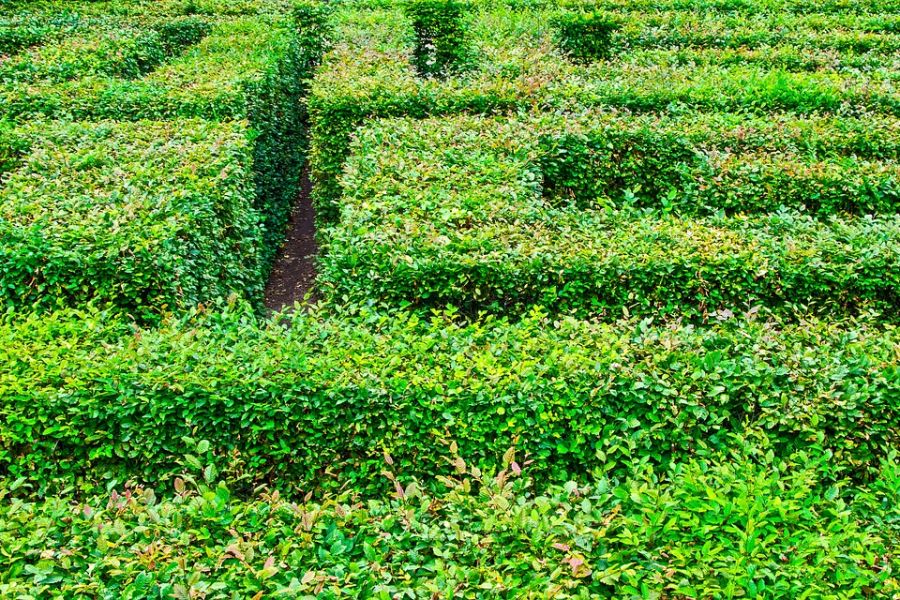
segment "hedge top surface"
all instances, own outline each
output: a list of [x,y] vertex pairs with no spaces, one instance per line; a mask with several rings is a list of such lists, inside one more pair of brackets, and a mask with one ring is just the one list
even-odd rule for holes
[[18,307],[87,301],[110,302],[132,311],[137,319],[235,291],[246,292],[250,298],[259,291],[257,257],[260,232],[259,216],[252,207],[251,159],[245,124],[178,120],[166,122],[39,123],[14,132],[28,145],[0,188],[0,231],[2,235],[2,303]]
[[0,97],[5,101],[0,110],[0,116],[26,121],[37,117],[71,117],[85,119],[115,118],[120,119],[190,117],[242,119],[248,117],[248,94],[260,81],[274,70],[292,43],[292,20],[288,17],[240,17],[219,21],[204,38],[178,55],[156,65],[141,77],[129,79],[104,75],[88,75],[61,82],[46,79],[26,85],[10,82],[0,87]]
[[[636,128],[624,135],[616,128],[596,142],[600,172],[614,171],[604,198],[594,205],[561,204],[543,195],[547,172],[541,172],[540,128],[524,119],[456,118],[385,120],[360,131],[343,178],[344,206],[340,223],[327,230],[328,246],[320,277],[324,287],[336,296],[429,306],[451,304],[472,314],[480,310],[519,312],[532,303],[610,318],[627,311],[649,314],[671,313],[704,318],[718,311],[743,311],[757,302],[790,311],[807,303],[827,312],[860,309],[870,303],[896,317],[900,255],[900,218],[897,214],[896,168],[886,174],[886,189],[893,197],[885,215],[855,216],[834,212],[817,217],[796,212],[807,191],[816,189],[816,169],[808,182],[791,189],[796,197],[781,196],[750,211],[698,210],[697,201],[729,202],[743,194],[748,202],[757,202],[761,163],[780,183],[784,164],[763,162],[730,174],[700,162],[705,180],[686,179],[670,154],[673,140],[651,129]],[[640,186],[654,186],[659,179],[674,186],[645,196]],[[556,121],[568,135],[579,130],[572,120]],[[774,201],[788,198],[796,206],[787,210]],[[834,194],[850,181],[839,177]],[[828,193],[829,175],[821,182],[823,195]],[[705,155],[688,152],[689,162]],[[783,184],[793,186],[790,170]],[[715,179],[726,176],[722,188]]]

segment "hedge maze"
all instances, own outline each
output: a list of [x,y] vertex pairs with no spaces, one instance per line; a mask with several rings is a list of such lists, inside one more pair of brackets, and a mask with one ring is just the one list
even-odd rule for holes
[[[62,593],[125,597],[400,597],[572,597],[701,598],[891,597],[899,593],[900,401],[900,4],[894,0],[596,0],[406,0],[280,1],[160,0],[14,1],[0,8],[0,307],[0,543],[11,530],[11,569],[0,577],[0,595]],[[310,173],[318,239],[316,301],[273,316],[262,310],[263,290],[301,186],[302,168]],[[101,567],[73,561],[100,543],[97,523],[115,522],[122,545],[107,546]],[[168,548],[165,570],[130,558],[152,542]],[[53,532],[69,554],[36,554],[44,530]],[[91,510],[66,522],[64,506],[72,495]]]

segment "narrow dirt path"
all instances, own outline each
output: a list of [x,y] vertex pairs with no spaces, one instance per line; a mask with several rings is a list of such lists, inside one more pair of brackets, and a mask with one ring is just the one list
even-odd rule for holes
[[265,292],[265,306],[272,311],[279,311],[303,300],[314,285],[316,273],[316,257],[318,250],[315,237],[315,213],[310,199],[311,183],[309,178],[308,169],[304,168],[302,175],[301,190],[290,217],[286,239],[275,261]]

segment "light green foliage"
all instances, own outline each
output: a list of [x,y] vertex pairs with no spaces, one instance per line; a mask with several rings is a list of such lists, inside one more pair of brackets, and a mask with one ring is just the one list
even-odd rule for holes
[[[185,597],[228,598],[264,594],[271,597],[490,598],[508,594],[532,598],[751,597],[791,599],[809,597],[889,597],[900,589],[895,539],[877,525],[897,498],[896,461],[885,463],[884,476],[869,488],[857,489],[822,482],[830,468],[826,456],[797,454],[778,459],[747,439],[734,438],[731,452],[711,459],[692,459],[658,476],[640,465],[625,479],[603,477],[588,486],[572,482],[535,493],[513,450],[506,451],[502,469],[479,470],[457,455],[437,481],[412,482],[387,464],[382,479],[394,486],[392,496],[364,502],[351,493],[296,504],[270,491],[249,502],[235,499],[209,468],[167,483],[162,500],[150,488],[130,488],[77,502],[53,499],[35,503],[4,498],[12,486],[0,486],[0,532],[7,566],[0,575],[0,594],[33,597]],[[886,507],[859,512],[867,502]]]
[[259,262],[261,240],[259,216],[252,206],[253,192],[250,151],[243,125],[180,120],[159,122],[36,125],[16,132],[29,142],[29,149],[0,191],[0,263],[0,303],[6,307],[24,308],[79,304],[85,302],[110,303],[141,321],[169,310],[181,309],[234,292],[258,301],[262,286]]
[[344,484],[367,490],[382,466],[381,449],[388,448],[402,472],[423,477],[438,473],[447,451],[443,440],[451,439],[476,463],[514,445],[540,465],[534,477],[554,481],[607,465],[609,469],[627,468],[623,461],[640,458],[662,466],[684,459],[705,446],[727,445],[727,433],[755,424],[767,432],[778,453],[821,445],[833,453],[835,466],[863,479],[898,441],[898,331],[874,321],[838,323],[811,321],[783,326],[749,315],[699,329],[633,321],[599,324],[532,314],[515,323],[490,320],[458,325],[452,313],[424,321],[409,313],[301,314],[261,327],[246,309],[217,307],[204,316],[137,332],[96,312],[8,318],[0,331],[1,467],[13,477],[27,477],[36,492],[74,485],[90,489],[100,481],[135,479],[149,483],[171,471],[174,458],[187,452],[182,436],[208,438],[217,467],[250,487],[258,481],[278,481],[289,489]]

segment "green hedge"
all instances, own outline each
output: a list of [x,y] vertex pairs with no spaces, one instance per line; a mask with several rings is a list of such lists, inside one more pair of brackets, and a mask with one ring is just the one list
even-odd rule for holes
[[[0,121],[0,177],[5,173],[14,170],[20,165],[22,158],[27,152],[29,147],[29,143],[27,138],[17,131],[14,124]],[[4,182],[0,178],[0,186],[1,188]]]
[[[555,207],[542,197],[539,136],[528,121],[465,118],[423,120],[386,120],[361,132],[343,178],[345,206],[340,223],[327,231],[328,245],[320,269],[320,286],[329,298],[431,306],[453,305],[470,315],[485,310],[503,314],[520,313],[533,303],[552,307],[558,311],[612,318],[625,314],[671,314],[700,319],[722,311],[740,311],[759,303],[788,314],[805,305],[830,314],[876,307],[892,319],[897,317],[900,222],[896,214],[879,217],[813,217],[781,210],[762,215],[741,214],[688,218],[662,211],[640,212],[640,192],[622,194],[629,206],[583,209],[576,206]],[[619,161],[614,176],[630,177],[633,182],[657,185],[650,177],[680,177],[670,140],[634,152],[633,161]],[[721,194],[727,200],[733,193],[730,181]],[[750,178],[746,195],[752,198],[755,182]],[[663,151],[662,166],[654,160]]]
[[92,19],[112,16],[134,18],[154,17],[207,16],[231,16],[269,14],[286,14],[290,9],[296,0],[97,0],[80,0],[76,2],[69,0],[8,0],[0,6],[0,17],[15,20],[20,19],[22,15],[32,16],[45,22],[63,16],[77,16]]
[[871,120],[869,128],[862,119],[765,117],[766,123],[739,115],[695,114],[675,118],[596,115],[577,118],[545,118],[538,127],[545,129],[540,143],[540,166],[545,196],[553,201],[588,206],[635,206],[672,209],[682,214],[707,214],[720,210],[743,212],[767,212],[784,205],[823,217],[840,213],[896,213],[900,207],[900,171],[895,119]]
[[433,491],[400,475],[395,494],[363,504],[351,493],[297,504],[268,491],[250,502],[233,498],[225,485],[196,476],[167,485],[159,500],[151,487],[120,490],[77,502],[57,497],[36,503],[4,499],[12,485],[0,485],[0,534],[6,567],[0,574],[0,594],[10,597],[250,597],[255,595],[299,597],[446,598],[546,597],[559,598],[686,597],[888,597],[900,591],[900,558],[897,554],[900,481],[896,460],[886,462],[877,483],[860,490],[822,482],[832,469],[823,455],[768,456],[753,441],[737,438],[726,456],[691,460],[658,477],[641,465],[623,480],[602,478],[587,485],[573,482],[538,495],[528,485],[529,466],[521,477],[515,454],[507,456],[502,471],[481,472],[463,463]]
[[[253,163],[256,176],[256,207],[264,217],[266,240],[263,259],[266,264],[273,258],[281,239],[290,209],[299,188],[300,169],[305,149],[304,108],[300,100],[305,93],[307,79],[322,49],[320,28],[283,16],[257,17],[219,20],[207,36],[184,52],[137,79],[85,76],[62,82],[44,81],[26,86],[9,84],[0,92],[5,102],[0,101],[0,114],[12,119],[25,120],[48,117],[84,120],[111,119],[121,120],[191,118],[197,117],[214,120],[247,120],[253,145]],[[162,20],[158,27],[169,39],[165,46],[203,31],[189,24],[204,22],[193,18]]]
[[53,124],[43,123],[16,131],[30,146],[0,190],[0,263],[0,305],[19,308],[110,302],[140,320],[235,292],[258,301],[261,291],[259,214],[252,208],[253,190],[250,150],[243,125],[177,120],[168,122]]
[[[502,4],[515,9],[538,8],[557,8],[561,7],[580,8],[587,4],[595,9],[644,12],[671,10],[693,13],[715,13],[723,15],[741,14],[752,15],[761,13],[815,15],[837,15],[841,17],[851,17],[855,15],[868,16],[874,18],[885,17],[889,18],[900,9],[900,3],[895,0],[876,0],[871,2],[861,3],[854,0],[588,0],[504,0]],[[382,0],[370,0],[376,4]],[[499,4],[492,1],[491,5]]]
[[[670,51],[616,52],[611,60],[589,65],[571,64],[546,47],[548,11],[521,11],[487,8],[476,12],[471,34],[481,53],[477,65],[465,75],[444,80],[417,78],[408,60],[412,26],[399,8],[362,9],[351,6],[340,7],[335,18],[334,48],[327,54],[310,92],[309,107],[311,126],[311,163],[317,216],[322,224],[334,223],[340,212],[339,177],[348,155],[350,141],[357,128],[372,118],[405,116],[418,118],[459,113],[486,114],[538,109],[545,111],[577,113],[593,107],[616,107],[636,112],[729,111],[762,115],[775,111],[789,111],[799,115],[834,114],[882,119],[900,116],[892,75],[896,71],[891,52],[853,62],[860,68],[823,68],[808,72],[789,72],[797,61],[822,59],[793,45],[794,55],[766,49],[706,53],[698,63],[690,52],[675,46]],[[837,57],[841,62],[858,53],[848,50]],[[754,52],[745,62],[746,51]]]
[[557,31],[556,42],[560,49],[573,60],[581,62],[589,62],[610,57],[612,52],[612,37],[614,32],[621,27],[620,23],[606,15],[594,12],[573,12],[564,14],[556,18],[553,23]]
[[0,84],[7,89],[27,89],[28,85],[44,83],[54,84],[90,76],[129,79],[141,77],[191,45],[198,43],[209,30],[209,24],[203,21],[193,19],[163,23],[156,28],[132,27],[120,23],[116,28],[96,27],[80,35],[71,35],[56,43],[43,45],[9,59],[0,66]]
[[458,0],[411,0],[405,4],[404,9],[414,28],[416,39],[412,61],[419,74],[426,77],[434,76],[441,77],[463,70],[472,57],[467,32],[467,4]]
[[[731,432],[758,425],[779,453],[820,446],[831,453],[834,466],[861,481],[871,477],[880,459],[900,441],[900,374],[896,359],[900,331],[877,322],[837,323],[811,320],[781,327],[765,319],[735,318],[705,329],[630,321],[608,325],[565,318],[553,320],[535,312],[512,324],[489,319],[458,325],[452,312],[424,322],[413,314],[361,312],[358,316],[299,313],[260,328],[248,309],[230,308],[140,331],[98,312],[4,317],[0,333],[0,469],[7,479],[26,478],[34,495],[66,488],[95,489],[106,482],[133,479],[151,483],[174,471],[177,458],[189,454],[210,463],[245,490],[265,481],[296,490],[346,485],[361,492],[382,486],[372,479],[384,468],[383,451],[389,452],[401,473],[422,477],[442,473],[451,441],[476,465],[513,447],[539,464],[542,481],[555,481],[600,468],[627,473],[631,460],[645,460],[661,468],[708,448],[728,448]],[[209,440],[209,447],[198,454],[186,437]]]

